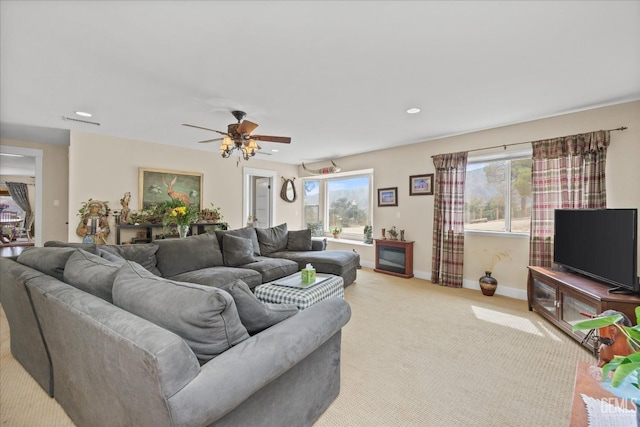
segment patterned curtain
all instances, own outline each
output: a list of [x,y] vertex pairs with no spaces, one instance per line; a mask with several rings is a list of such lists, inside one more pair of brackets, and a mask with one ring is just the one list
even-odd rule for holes
[[27,184],[18,182],[7,182],[6,185],[8,188],[10,196],[15,202],[25,213],[25,217],[24,224],[25,228],[30,228],[34,221],[34,214],[32,211],[29,201],[28,187]]
[[436,169],[434,193],[435,197],[434,204],[433,243],[432,272],[431,279],[433,283],[439,283],[444,286],[457,287],[462,287],[463,271],[464,236],[464,189],[466,173],[467,157],[467,152],[436,155],[433,160]]
[[529,265],[551,267],[553,258],[554,210],[566,208],[582,209],[595,208],[606,208],[605,166],[607,148],[610,142],[610,131],[598,131],[594,132],[533,142],[532,190],[533,202],[531,221]]

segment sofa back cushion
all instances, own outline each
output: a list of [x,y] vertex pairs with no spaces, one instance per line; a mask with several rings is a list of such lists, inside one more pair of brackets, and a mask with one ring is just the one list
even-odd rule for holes
[[266,228],[256,228],[256,233],[257,235],[261,253],[263,256],[267,256],[272,253],[286,250],[288,241],[288,234],[287,223],[282,224],[274,227]]
[[260,247],[256,233],[256,229],[252,227],[244,227],[244,228],[232,230],[216,230],[215,232],[218,237],[218,240],[221,245],[223,245],[223,235],[231,235],[250,239],[252,243],[254,251],[254,255],[259,256],[261,255]]
[[300,312],[295,304],[281,304],[263,303],[253,294],[248,285],[241,280],[236,280],[235,282],[227,283],[219,287],[230,293],[234,300],[238,310],[242,323],[251,335],[257,334],[263,330],[280,322]]
[[201,235],[191,236],[185,238],[175,239],[157,240],[153,242],[159,247],[156,255],[158,264],[158,268],[164,277],[171,277],[185,272],[197,270],[205,268],[224,265],[222,254],[217,237],[213,234],[199,234]]
[[112,288],[115,277],[120,267],[121,266],[91,253],[78,249],[72,253],[66,263],[63,275],[63,281],[79,289],[99,297],[109,302],[113,302],[112,297]]
[[239,266],[250,263],[255,261],[253,245],[250,239],[249,239],[228,234],[223,235],[223,247],[224,265],[232,267]]
[[17,258],[16,261],[22,264],[54,277],[63,282],[63,272],[68,259],[78,249],[71,247],[32,247],[24,250]]
[[101,245],[100,248],[101,254],[103,250],[111,253],[111,254],[119,256],[128,261],[132,261],[142,266],[155,275],[161,276],[161,272],[157,269],[157,259],[156,254],[158,250],[158,246],[154,244],[150,243],[148,244],[111,245]]
[[311,231],[310,229],[302,229],[304,230],[288,231],[287,241],[287,245],[286,250],[291,251],[308,251],[312,250],[312,246]]
[[235,303],[230,294],[218,288],[169,280],[154,275],[134,262],[126,262],[117,273],[113,287],[113,298],[114,304],[173,332],[182,337],[196,355],[201,363],[205,363],[235,345],[249,338],[246,328],[241,323]]

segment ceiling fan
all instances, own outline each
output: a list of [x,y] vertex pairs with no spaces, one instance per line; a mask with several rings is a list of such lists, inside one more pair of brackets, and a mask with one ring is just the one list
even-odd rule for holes
[[201,141],[198,143],[206,143],[222,141],[220,149],[223,158],[228,158],[233,150],[237,150],[242,153],[243,158],[246,160],[255,155],[261,147],[257,145],[256,141],[263,141],[281,143],[291,143],[291,137],[285,137],[261,135],[251,135],[251,132],[256,129],[259,125],[247,120],[243,120],[246,115],[244,111],[231,111],[233,115],[239,122],[230,124],[229,123],[227,132],[220,131],[190,124],[183,124],[181,125],[214,132],[225,136]]

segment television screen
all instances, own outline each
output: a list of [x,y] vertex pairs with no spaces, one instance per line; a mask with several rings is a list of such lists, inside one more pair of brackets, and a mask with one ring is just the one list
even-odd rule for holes
[[614,286],[638,292],[637,265],[637,209],[557,209],[555,215],[554,262],[571,270],[579,272]]

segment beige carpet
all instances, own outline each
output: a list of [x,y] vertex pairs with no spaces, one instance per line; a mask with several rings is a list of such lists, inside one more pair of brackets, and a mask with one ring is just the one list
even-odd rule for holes
[[[346,289],[345,296],[352,308],[352,319],[343,331],[342,374],[342,389],[337,399],[317,422],[315,427],[351,426],[568,426],[576,361],[596,362],[590,353],[535,313],[527,311],[526,302],[499,296],[485,297],[478,291],[444,288],[419,279],[401,279],[364,269],[359,272],[357,282]],[[0,421],[3,426],[69,426],[73,425],[53,399],[49,398],[9,354],[7,322],[2,311],[0,327]]]

